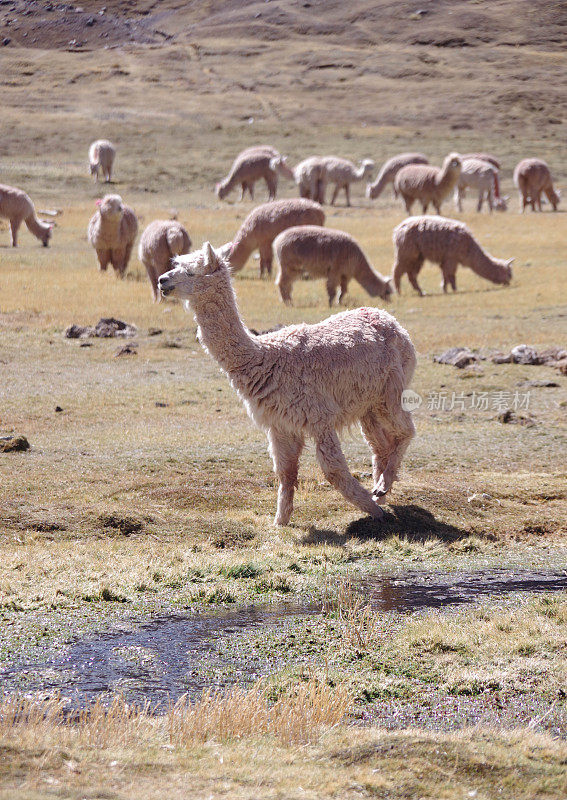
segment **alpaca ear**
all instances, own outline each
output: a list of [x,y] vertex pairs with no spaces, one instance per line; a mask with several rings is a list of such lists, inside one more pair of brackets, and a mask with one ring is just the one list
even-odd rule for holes
[[95,204],[98,208],[101,205],[102,201],[102,199],[97,199],[95,202]]
[[507,259],[506,264],[507,266],[511,266],[515,260],[515,258],[513,258],[508,260]]
[[219,259],[214,249],[208,241],[203,244],[204,262],[205,270],[207,274],[211,274],[217,270],[219,266]]

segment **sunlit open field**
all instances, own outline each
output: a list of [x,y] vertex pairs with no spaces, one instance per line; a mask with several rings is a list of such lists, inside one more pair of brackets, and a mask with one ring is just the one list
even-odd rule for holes
[[[362,579],[418,573],[458,577],[478,570],[566,574],[567,558],[567,378],[553,367],[492,363],[490,356],[524,343],[536,348],[567,347],[566,211],[520,214],[510,174],[518,158],[536,153],[553,164],[558,186],[565,186],[563,102],[565,53],[540,38],[511,49],[504,24],[510,2],[471,10],[493,15],[496,40],[460,45],[417,43],[394,33],[396,9],[383,2],[388,42],[344,34],[335,4],[329,4],[328,31],[277,37],[277,14],[296,14],[290,3],[244,5],[254,28],[244,34],[237,4],[221,19],[218,4],[164,11],[148,41],[75,52],[58,40],[27,48],[18,37],[0,55],[3,113],[0,146],[0,181],[27,190],[38,209],[58,209],[51,246],[44,249],[23,225],[18,248],[11,248],[8,222],[0,219],[0,437],[24,435],[31,449],[0,454],[0,670],[26,664],[17,680],[0,680],[0,799],[46,798],[259,797],[507,798],[566,797],[566,592],[501,595],[452,609],[431,608],[407,615],[367,610]],[[427,296],[418,298],[405,280],[387,308],[409,332],[419,354],[413,388],[423,399],[414,415],[417,431],[379,524],[362,516],[325,481],[309,444],[303,456],[291,525],[274,528],[277,487],[264,433],[255,427],[218,366],[199,346],[193,317],[174,299],[153,304],[148,279],[134,252],[125,281],[100,271],[85,232],[98,196],[117,191],[137,213],[141,231],[151,220],[177,215],[196,246],[229,242],[254,204],[218,201],[212,190],[240,148],[265,141],[275,144],[294,163],[316,151],[381,161],[400,150],[421,149],[437,164],[449,150],[489,150],[503,160],[502,191],[512,196],[507,214],[477,214],[472,196],[460,215],[447,200],[443,213],[464,220],[491,255],[514,259],[512,285],[500,288],[459,267],[457,293],[442,294],[439,267],[426,263],[419,277]],[[96,631],[118,630],[151,616],[323,602],[323,613],[217,645],[237,649],[243,660],[284,654],[286,666],[260,683],[158,716],[126,706],[120,697],[79,720],[63,716],[67,694],[53,700],[45,661]],[[323,281],[296,281],[292,308],[282,304],[273,278],[262,280],[254,257],[233,281],[244,324],[259,331],[299,322],[317,322],[341,309],[329,308]],[[326,206],[326,225],[352,233],[378,272],[389,276],[393,261],[392,230],[406,215],[389,190],[376,202],[365,199],[363,184],[352,185],[352,208]],[[115,182],[110,187],[91,181],[86,160],[88,143],[100,135],[118,142]],[[137,327],[132,338],[65,338],[69,324],[92,325],[110,316]],[[371,484],[370,452],[357,429],[342,439],[351,472],[369,488]],[[463,370],[433,360],[454,345],[472,348],[482,359]],[[345,306],[385,306],[352,281]],[[281,178],[279,196],[295,196],[295,186]],[[150,3],[140,3],[140,19],[156,11]],[[509,408],[517,417],[508,425],[498,416]],[[126,13],[120,4],[107,3],[117,18]],[[82,3],[96,15],[103,3]],[[466,125],[472,108],[479,125]]]

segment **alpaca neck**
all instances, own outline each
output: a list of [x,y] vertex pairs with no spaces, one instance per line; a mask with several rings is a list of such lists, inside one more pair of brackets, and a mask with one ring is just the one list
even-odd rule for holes
[[367,291],[369,295],[373,297],[381,295],[384,289],[384,284],[381,278],[376,273],[365,258],[363,256],[358,263],[354,273],[354,277],[361,286]]
[[25,221],[26,225],[32,234],[43,241],[44,237],[48,232],[51,227],[47,224],[42,222],[36,217],[35,212],[28,216]]
[[244,237],[241,239],[237,236],[233,244],[229,259],[231,268],[234,271],[242,269],[255,248],[255,244],[251,244],[249,241],[249,237]]
[[362,164],[356,169],[355,170],[354,175],[354,179],[355,181],[359,181],[363,179],[366,175],[366,165]]
[[494,263],[491,258],[475,240],[471,238],[465,257],[461,260],[464,266],[471,268],[474,272],[480,276],[493,281],[498,268]]
[[386,185],[392,180],[392,176],[387,172],[381,172],[378,176],[375,182],[371,186],[371,198],[375,199],[380,196]]
[[452,190],[458,182],[460,175],[460,171],[450,166],[446,167],[448,168],[442,170],[438,178],[437,184],[438,188],[445,190],[448,194]]
[[251,361],[257,359],[260,349],[260,345],[244,326],[239,314],[234,293],[227,273],[225,277],[225,285],[221,287],[217,286],[215,290],[191,297],[190,303],[200,330],[199,337],[201,343],[227,373],[233,375],[249,365]]

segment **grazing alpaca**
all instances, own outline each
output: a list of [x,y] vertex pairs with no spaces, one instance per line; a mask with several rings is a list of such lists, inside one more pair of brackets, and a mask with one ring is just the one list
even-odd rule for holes
[[459,264],[469,267],[478,275],[497,284],[509,284],[512,276],[511,264],[514,259],[504,260],[492,257],[480,246],[466,225],[458,221],[442,217],[428,216],[418,216],[408,218],[394,229],[393,238],[396,254],[392,278],[397,291],[401,295],[400,284],[402,275],[406,273],[413,288],[423,297],[423,293],[417,282],[417,276],[426,259],[439,264],[443,275],[443,289],[445,293],[449,284],[456,292],[456,269]]
[[498,211],[506,211],[508,196],[503,197],[497,196],[498,182],[498,169],[487,161],[477,158],[462,159],[462,168],[457,185],[455,189],[454,200],[458,210],[462,212],[462,202],[468,188],[475,188],[478,192],[477,212],[481,212],[484,200],[486,198],[490,213],[494,208]]
[[527,205],[531,205],[533,211],[542,211],[541,197],[542,193],[546,195],[555,212],[561,198],[560,192],[554,189],[551,174],[548,166],[545,161],[535,158],[531,158],[520,161],[514,171],[513,178],[514,184],[520,191],[520,205],[523,214]]
[[[315,439],[317,459],[327,479],[350,502],[378,520],[383,514],[378,504],[390,490],[405,451],[415,431],[410,413],[402,409],[401,394],[409,385],[416,363],[415,351],[407,333],[390,314],[374,308],[362,308],[338,314],[315,325],[298,324],[258,336],[252,335],[244,326],[238,311],[228,265],[207,241],[202,251],[176,258],[177,267],[159,278],[160,291],[188,300],[199,326],[199,338],[203,346],[227,374],[254,421],[267,432],[274,468],[280,484],[275,525],[286,525],[290,519],[298,473],[298,463],[307,436]],[[349,472],[337,433],[358,421],[373,452],[373,496]]]
[[138,226],[136,215],[132,209],[125,205],[119,195],[108,194],[101,200],[96,200],[97,210],[91,219],[88,226],[88,239],[91,245],[95,248],[99,262],[99,267],[101,271],[105,270],[110,262],[118,276],[124,278],[137,232]]
[[[396,176],[401,168],[410,164],[428,164],[429,162],[425,154],[409,152],[400,154],[391,158],[384,163],[374,183],[368,183],[366,189],[366,197],[370,199],[376,199],[382,192],[388,183],[393,184]],[[394,188],[394,197],[397,197],[397,193]]]
[[348,234],[342,231],[306,225],[287,229],[274,239],[274,250],[277,255],[280,267],[276,282],[283,302],[291,305],[291,291],[293,282],[306,273],[313,277],[325,278],[329,300],[329,306],[333,305],[337,291],[340,286],[339,303],[341,303],[348,289],[348,283],[353,278],[373,297],[379,296],[388,301],[392,291],[389,281],[373,269],[357,242]]
[[99,179],[99,170],[102,171],[105,181],[110,183],[112,175],[112,170],[116,152],[114,145],[109,140],[101,139],[93,142],[89,149],[90,174],[95,176],[97,183]]
[[303,225],[324,225],[325,215],[319,204],[309,200],[297,198],[269,202],[259,206],[252,211],[244,221],[226,254],[232,273],[241,270],[253,251],[258,248],[260,255],[260,278],[266,273],[270,276],[272,269],[272,243],[276,236],[289,227]]
[[172,267],[171,261],[174,256],[188,254],[191,248],[191,240],[185,228],[178,222],[174,220],[155,220],[147,226],[141,237],[138,250],[139,259],[145,266],[150,282],[154,301],[158,303],[161,297],[158,287],[158,278]]
[[248,190],[252,200],[254,195],[254,185],[257,180],[264,179],[267,186],[270,200],[274,200],[276,196],[279,173],[280,174],[294,181],[294,173],[287,164],[286,158],[280,155],[275,149],[268,146],[259,146],[242,151],[235,160],[227,177],[216,185],[215,189],[218,197],[222,200],[237,186],[241,186],[241,201],[244,197],[245,191]]
[[461,169],[461,157],[455,153],[451,153],[445,158],[442,168],[418,164],[411,164],[402,168],[395,177],[394,187],[397,193],[402,195],[405,203],[407,213],[411,214],[411,209],[415,200],[420,201],[425,214],[429,204],[432,203],[437,213],[441,214],[441,204],[449,195],[457,184]]
[[28,195],[18,188],[0,184],[0,217],[9,220],[11,229],[11,242],[13,247],[17,247],[17,240],[19,227],[23,221],[31,233],[42,242],[43,246],[47,248],[52,232],[53,225],[41,221],[36,215],[33,203]]
[[331,200],[333,206],[340,190],[344,188],[346,199],[346,205],[350,208],[350,184],[357,181],[367,180],[371,177],[374,166],[374,161],[367,159],[362,160],[358,168],[350,161],[346,159],[333,156],[323,157],[322,184],[320,192],[320,202],[324,203],[326,187],[328,183],[334,183],[335,187]]

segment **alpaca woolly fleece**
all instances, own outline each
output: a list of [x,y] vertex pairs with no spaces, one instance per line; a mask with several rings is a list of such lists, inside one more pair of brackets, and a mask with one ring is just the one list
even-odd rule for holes
[[325,221],[325,214],[318,203],[305,199],[294,198],[269,202],[259,206],[250,213],[244,221],[234,239],[228,255],[228,260],[233,273],[243,268],[246,262],[254,250],[258,249],[260,254],[260,276],[272,273],[272,244],[276,236],[286,229],[293,226],[308,225],[323,226]]
[[[299,459],[307,437],[315,439],[317,459],[327,479],[350,502],[377,519],[383,515],[379,505],[391,487],[406,449],[415,431],[411,415],[401,407],[401,394],[410,382],[416,363],[415,351],[407,333],[391,315],[374,308],[361,308],[339,314],[314,325],[298,324],[258,336],[252,335],[244,325],[238,311],[228,263],[206,242],[202,251],[177,258],[175,268],[161,277],[159,283],[161,291],[188,301],[199,327],[200,342],[226,373],[254,421],[267,432],[275,471],[280,483],[275,524],[288,524],[292,512],[294,491],[297,484]],[[337,433],[358,421],[373,453],[373,495],[350,474]]]

